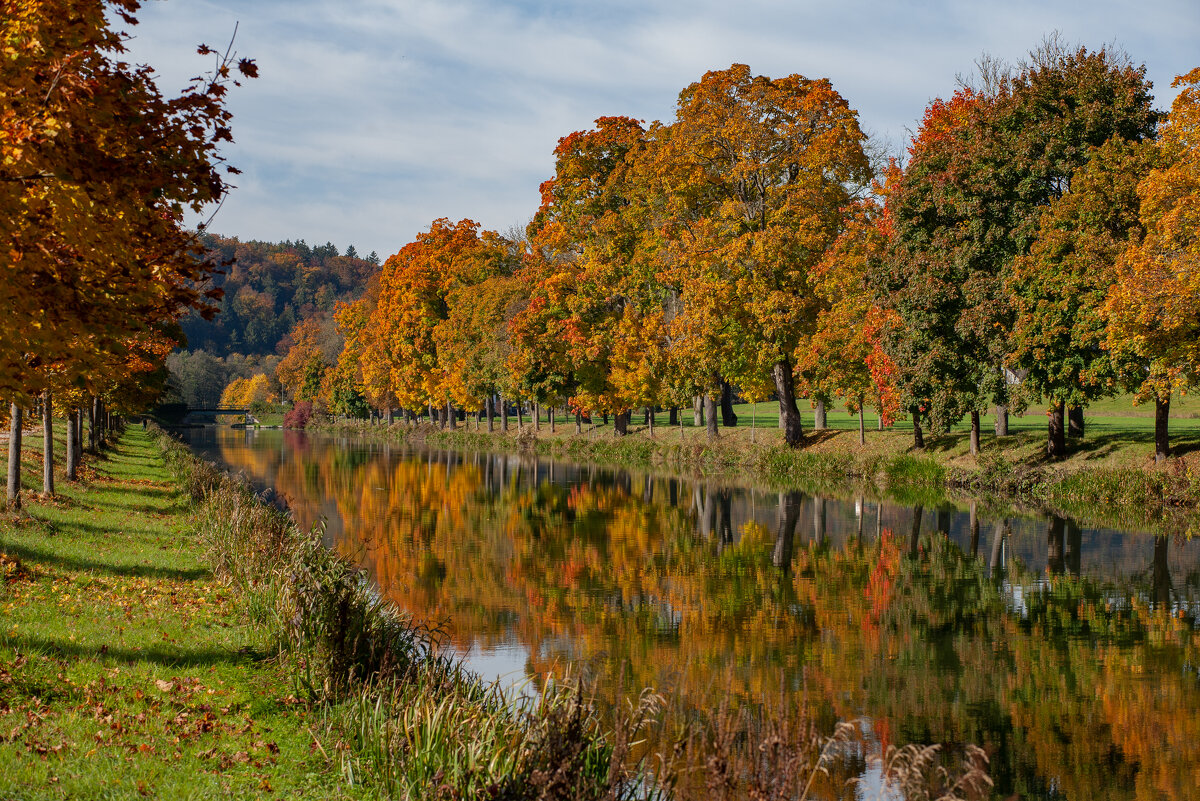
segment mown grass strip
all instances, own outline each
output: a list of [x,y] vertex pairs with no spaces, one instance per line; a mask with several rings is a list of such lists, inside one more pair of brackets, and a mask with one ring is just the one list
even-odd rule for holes
[[84,481],[72,484],[59,477],[57,499],[40,499],[31,494],[40,473],[40,436],[25,438],[25,512],[0,518],[0,546],[6,566],[0,608],[0,797],[17,799],[90,797],[123,798],[278,797],[343,798],[356,796],[313,743],[322,721],[294,693],[269,631],[247,619],[234,592],[213,576],[192,533],[192,509],[148,433],[131,429],[102,457],[89,459]]

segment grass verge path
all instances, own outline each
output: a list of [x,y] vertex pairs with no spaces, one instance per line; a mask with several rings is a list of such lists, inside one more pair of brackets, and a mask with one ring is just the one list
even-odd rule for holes
[[[60,498],[45,501],[26,495],[23,515],[0,515],[3,583],[0,587],[0,798],[342,798],[351,795],[315,741],[313,714],[292,696],[292,683],[275,659],[269,633],[245,620],[230,592],[213,579],[192,536],[190,503],[176,488],[151,435],[131,428],[106,455],[90,461],[79,484],[59,479]],[[38,444],[41,435],[30,431],[25,443]],[[41,459],[29,459],[25,468],[37,470]]]

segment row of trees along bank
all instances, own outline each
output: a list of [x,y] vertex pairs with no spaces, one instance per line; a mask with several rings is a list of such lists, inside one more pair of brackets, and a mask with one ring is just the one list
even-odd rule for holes
[[980,414],[994,407],[1004,436],[1009,408],[1044,402],[1050,409],[1048,453],[1063,456],[1067,419],[1082,430],[1082,410],[1096,398],[1128,391],[1157,405],[1157,458],[1168,455],[1167,416],[1171,396],[1194,385],[1200,370],[1196,226],[1200,219],[1200,69],[1175,80],[1182,88],[1168,116],[1154,110],[1145,69],[1108,50],[1093,52],[1049,40],[1014,69],[985,61],[975,82],[928,106],[903,162],[873,163],[855,112],[825,79],[755,77],[744,64],[709,73],[681,92],[674,121],[646,125],[627,117],[608,117],[558,143],[555,176],[541,185],[542,204],[524,235],[501,236],[472,222],[441,219],[387,261],[360,300],[340,306],[335,319],[345,344],[336,360],[323,356],[315,324],[300,323],[276,374],[290,397],[324,402],[333,413],[365,415],[366,408],[440,409],[451,424],[454,409],[487,410],[497,396],[613,416],[622,434],[634,408],[684,406],[695,397],[706,399],[709,432],[716,434],[716,403],[730,383],[749,401],[777,397],[785,442],[797,447],[803,434],[796,398],[807,397],[821,414],[833,398],[860,414],[869,405],[886,421],[911,416],[916,442],[969,416],[972,452],[979,450]]
[[0,337],[0,393],[10,419],[8,503],[18,503],[20,443],[25,411],[39,405],[45,430],[46,492],[53,493],[53,414],[68,419],[68,478],[73,480],[83,409],[92,417],[91,432],[102,431],[108,410],[138,411],[158,396],[165,378],[164,357],[182,340],[177,321],[189,308],[211,315],[216,292],[201,289],[217,266],[182,223],[185,211],[200,212],[223,199],[233,168],[225,165],[216,148],[231,137],[225,96],[237,77],[255,77],[254,62],[201,46],[199,52],[216,60],[212,72],[195,79],[176,97],[162,95],[149,68],[124,63],[124,35],[111,26],[115,20],[133,26],[139,0],[40,0],[6,5],[0,24],[5,51],[0,63],[0,239],[6,243],[0,301],[5,336]]

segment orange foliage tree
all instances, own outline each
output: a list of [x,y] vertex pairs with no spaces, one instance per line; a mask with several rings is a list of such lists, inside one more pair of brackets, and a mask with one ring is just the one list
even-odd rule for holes
[[433,221],[430,229],[385,262],[380,279],[379,299],[370,319],[369,328],[378,339],[379,357],[389,371],[391,391],[403,408],[416,409],[428,404],[441,405],[452,402],[457,395],[461,404],[467,397],[466,390],[456,373],[439,359],[435,329],[449,317],[451,293],[459,287],[474,287],[492,276],[508,274],[514,270],[516,262],[510,242],[494,232],[479,232],[479,224],[467,219],[454,223],[444,218]]
[[218,55],[216,71],[192,82],[178,97],[163,97],[154,82],[152,70],[121,61],[123,37],[110,26],[109,15],[134,24],[138,0],[71,2],[67,0],[15,0],[3,3],[0,31],[5,47],[0,66],[0,236],[6,247],[0,305],[6,333],[0,340],[0,394],[12,398],[47,388],[54,377],[91,386],[94,365],[125,360],[130,335],[145,333],[189,307],[210,311],[202,286],[214,265],[204,258],[193,233],[182,228],[183,213],[219,201],[229,188],[217,146],[231,139],[225,96],[234,75],[255,76],[257,67],[251,61]]
[[752,75],[748,67],[737,63],[726,70],[710,72],[680,93],[677,115],[656,155],[666,198],[661,222],[668,240],[669,283],[679,288],[683,319],[691,318],[691,349],[699,361],[716,351],[721,374],[734,379],[736,362],[727,354],[751,351],[750,365],[764,360],[771,364],[787,444],[798,447],[802,433],[794,382],[794,354],[803,333],[812,331],[822,303],[813,288],[811,272],[843,230],[844,210],[856,191],[866,187],[870,171],[856,114],[826,80],[812,80],[796,75],[775,79]]
[[1139,399],[1153,399],[1156,405],[1156,459],[1162,461],[1169,454],[1168,417],[1171,396],[1195,384],[1200,377],[1200,240],[1195,234],[1200,228],[1200,68],[1175,78],[1174,86],[1183,86],[1160,133],[1158,146],[1160,166],[1149,173],[1138,187],[1141,223],[1145,230],[1145,238],[1129,247],[1120,257],[1106,307],[1110,317],[1106,343],[1112,352],[1129,356],[1144,367],[1134,377]]

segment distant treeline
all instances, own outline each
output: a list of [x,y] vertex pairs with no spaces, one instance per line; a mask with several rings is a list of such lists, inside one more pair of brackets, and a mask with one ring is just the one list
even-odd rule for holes
[[333,243],[312,247],[303,240],[275,243],[239,240],[206,233],[201,239],[216,262],[226,264],[223,274],[214,275],[213,285],[223,290],[224,295],[217,303],[220,312],[213,321],[205,320],[197,313],[190,314],[182,323],[189,350],[203,350],[214,356],[241,354],[260,356],[275,354],[298,321],[329,315],[337,301],[353,299],[362,295],[369,277],[379,271],[379,258],[374,252],[362,259],[352,245],[342,253]]

